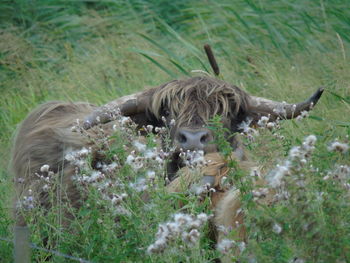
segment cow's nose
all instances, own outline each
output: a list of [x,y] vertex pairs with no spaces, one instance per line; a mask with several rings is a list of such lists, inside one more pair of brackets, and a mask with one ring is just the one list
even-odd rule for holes
[[184,129],[179,129],[179,130],[176,136],[177,144],[178,142],[179,147],[185,150],[203,150],[207,144],[213,141],[213,137],[211,133],[208,129],[195,129],[197,130],[186,129],[182,128]]

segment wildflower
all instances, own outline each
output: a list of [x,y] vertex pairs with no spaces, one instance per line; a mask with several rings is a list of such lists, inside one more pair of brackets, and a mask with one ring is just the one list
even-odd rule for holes
[[284,190],[280,192],[275,194],[273,198],[273,202],[277,202],[283,200],[288,200],[290,197],[290,193],[288,191]]
[[252,120],[253,119],[248,119],[245,121],[241,122],[238,126],[238,130],[241,130],[244,135],[249,135],[251,137],[255,135],[259,135],[258,134],[257,130],[254,129],[250,127]]
[[146,175],[149,180],[154,180],[156,175],[157,174],[153,171],[150,171],[150,170],[146,172]]
[[191,191],[197,196],[202,196],[208,193],[209,193],[209,192],[211,188],[210,183],[206,183],[198,185],[194,185],[191,187]]
[[132,166],[133,166],[133,165],[135,162],[135,157],[131,154],[127,156],[126,163]]
[[152,126],[154,125],[148,125],[147,124],[146,129],[150,134],[152,132],[154,127]]
[[120,124],[123,126],[125,126],[131,124],[132,122],[131,118],[129,117],[122,116],[120,120]]
[[136,141],[135,140],[133,144],[139,152],[144,152],[146,149],[146,145],[141,143],[142,142]]
[[269,122],[266,124],[266,128],[270,130],[271,130],[276,127],[276,124],[273,122]]
[[243,240],[242,242],[238,242],[237,245],[241,253],[246,249],[246,244]]
[[114,195],[111,200],[111,203],[114,205],[118,205],[122,202],[123,198],[123,197],[118,195]]
[[322,179],[326,181],[327,180],[331,177],[328,175],[327,175],[322,178]]
[[231,186],[230,185],[230,181],[227,176],[223,176],[220,181],[220,186],[224,188],[225,187]]
[[282,228],[279,224],[275,223],[274,224],[272,227],[272,231],[276,233],[276,234],[280,234],[282,232]]
[[130,183],[129,186],[135,190],[137,192],[142,192],[148,189],[148,187],[147,182],[145,178],[141,178],[139,179],[134,183]]
[[50,185],[46,184],[42,187],[42,189],[44,192],[48,192],[50,187],[48,186]]
[[258,123],[257,121],[258,126],[263,127],[263,128],[266,127],[267,124],[269,120],[269,117],[265,116],[262,116],[261,119],[259,119]]
[[20,208],[27,210],[31,210],[32,209],[35,207],[35,203],[33,195],[32,195],[33,193],[31,189],[29,189],[28,192],[28,196],[23,196],[22,200],[18,201],[17,203],[17,207]]
[[111,173],[116,170],[119,166],[118,163],[114,162],[112,162],[112,163],[108,165],[104,164],[102,166],[102,171],[107,173]]
[[47,165],[43,165],[40,169],[41,172],[48,172],[49,170],[49,168],[50,166],[46,164]]
[[217,244],[217,248],[220,252],[224,254],[228,254],[230,250],[234,247],[235,243],[233,240],[228,239],[224,239],[222,240]]
[[232,231],[232,227],[231,226],[227,227],[226,227],[223,225],[219,225],[218,227],[217,225],[217,230],[225,235],[227,235]]
[[99,180],[103,178],[104,178],[104,174],[99,171],[93,171],[90,176],[87,180],[89,182],[94,182]]
[[276,134],[273,134],[273,136],[280,140],[284,140],[286,138],[284,136],[278,133],[274,133]]
[[349,149],[349,145],[345,143],[337,142],[339,141],[335,141],[333,142],[328,146],[328,150],[332,152],[338,151],[339,152],[343,154],[345,154]]
[[316,136],[314,135],[309,135],[309,136],[305,138],[303,145],[303,146],[307,146],[312,147],[314,146],[317,140]]
[[350,166],[344,165],[337,165],[333,173],[333,177],[340,180],[346,180],[350,178]]
[[191,168],[201,167],[202,166],[207,165],[208,162],[205,160],[204,155],[204,151],[201,150],[197,151],[191,151],[183,152],[182,149],[178,157],[182,158],[183,161],[185,165]]
[[191,221],[192,221],[192,217],[190,215],[181,213],[178,213],[174,215],[174,218],[175,222],[179,223],[180,224],[186,224]]
[[197,219],[202,223],[204,223],[208,221],[211,217],[204,213],[201,213],[197,215]]
[[301,148],[299,146],[295,146],[294,148],[293,146],[289,152],[289,156],[293,159],[300,158],[302,155]]
[[[292,174],[296,171],[300,171],[300,170],[308,161],[312,153],[315,148],[315,144],[317,139],[315,135],[310,135],[305,138],[301,146],[292,147],[287,158],[282,165],[277,165],[275,169],[271,172],[267,179],[270,186],[274,188],[282,186],[284,177]],[[301,188],[304,184],[305,182],[297,181],[297,185],[298,183]]]
[[173,215],[174,221],[165,223],[159,225],[156,235],[157,240],[147,248],[147,252],[151,254],[154,253],[159,253],[163,252],[170,243],[175,240],[181,237],[182,241],[187,245],[191,246],[197,243],[200,237],[199,229],[209,218],[209,216],[203,213],[200,214],[196,217],[192,215],[180,213]]
[[308,117],[309,116],[309,112],[307,111],[302,111],[299,116],[296,117],[296,120],[299,121],[303,119]]
[[283,177],[289,174],[289,166],[286,165],[284,166],[277,165],[276,169],[273,172],[270,176],[268,181],[269,181],[270,186],[274,188],[279,187],[282,185],[282,181]]
[[260,188],[256,190],[252,190],[252,192],[253,196],[258,198],[265,197],[268,193],[269,192],[268,188]]
[[192,229],[189,233],[187,232],[183,232],[182,235],[182,240],[187,243],[191,245],[195,244],[199,239],[200,235],[199,231],[196,229]]
[[91,149],[86,149],[84,146],[82,149],[74,151],[70,150],[67,151],[65,155],[65,160],[66,160],[70,162],[74,165],[80,168],[87,168],[87,164],[85,159],[91,151]]

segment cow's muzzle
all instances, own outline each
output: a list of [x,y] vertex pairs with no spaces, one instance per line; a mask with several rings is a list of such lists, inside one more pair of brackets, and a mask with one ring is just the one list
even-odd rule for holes
[[209,144],[213,143],[214,139],[213,135],[212,135],[211,131],[205,128],[194,129],[188,128],[179,128],[175,136],[176,144],[177,142],[178,147],[183,149],[184,150],[205,150],[209,145]]

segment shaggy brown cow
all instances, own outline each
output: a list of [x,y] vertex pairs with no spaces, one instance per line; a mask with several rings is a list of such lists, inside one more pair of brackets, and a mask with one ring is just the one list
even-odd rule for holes
[[[85,103],[75,103],[49,102],[38,107],[22,122],[17,134],[13,150],[12,167],[16,182],[17,194],[19,198],[26,194],[28,187],[35,177],[35,173],[39,171],[42,165],[48,164],[53,171],[62,175],[61,182],[66,187],[67,199],[74,203],[79,199],[70,176],[74,171],[74,166],[67,163],[64,159],[65,152],[79,149],[89,146],[88,140],[71,129],[77,119],[84,120],[84,128],[94,136],[93,127],[99,122],[105,123],[113,120],[113,115],[118,107],[123,115],[129,116],[139,125],[151,124],[155,126],[164,126],[164,122],[168,124],[175,118],[175,124],[171,130],[171,137],[174,145],[185,150],[200,149],[207,153],[217,151],[216,146],[212,143],[214,139],[214,134],[206,128],[209,119],[216,115],[220,115],[225,126],[233,132],[237,131],[240,123],[250,117],[252,124],[256,123],[262,116],[269,116],[271,121],[277,118],[288,119],[298,116],[303,110],[308,110],[315,105],[323,92],[322,88],[304,102],[293,105],[251,96],[239,88],[220,80],[208,77],[194,77],[184,80],[175,80],[154,88],[115,100],[102,107],[98,107]],[[244,158],[244,154],[237,141],[234,137],[231,141],[232,148],[239,160]],[[169,173],[174,173],[181,165],[175,157],[169,168]],[[40,199],[45,206],[45,194]],[[24,224],[24,220],[20,218],[17,223]]]
[[[202,150],[206,153],[218,151],[213,143],[214,136],[207,126],[210,119],[217,115],[221,116],[224,126],[233,133],[239,131],[239,125],[244,121],[249,119],[252,126],[263,116],[269,116],[269,120],[273,122],[276,118],[289,119],[297,117],[301,112],[310,110],[317,102],[323,92],[323,88],[318,89],[310,98],[303,102],[296,104],[289,104],[282,102],[277,102],[255,96],[251,96],[237,87],[220,80],[208,77],[195,77],[183,80],[174,80],[155,88],[116,100],[96,110],[90,115],[85,118],[85,127],[88,128],[97,124],[96,119],[103,122],[107,122],[111,120],[110,112],[119,107],[123,114],[132,117],[135,122],[141,125],[150,124],[157,126],[163,126],[162,117],[165,117],[165,122],[168,126],[173,118],[176,124],[171,130],[171,137],[174,145],[185,150]],[[231,146],[239,158],[244,159],[244,154],[236,137],[231,137]],[[174,174],[180,167],[175,155],[174,161],[167,171]]]

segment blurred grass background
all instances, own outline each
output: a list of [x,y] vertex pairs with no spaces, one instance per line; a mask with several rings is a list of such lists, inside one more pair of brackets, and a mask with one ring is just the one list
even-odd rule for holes
[[[11,139],[18,123],[25,118],[26,114],[40,103],[51,100],[87,101],[100,104],[123,95],[176,78],[190,76],[192,71],[197,69],[212,72],[201,47],[207,43],[212,45],[221,70],[221,77],[255,95],[291,102],[296,102],[305,99],[319,86],[326,86],[326,92],[308,120],[301,126],[294,122],[285,123],[284,128],[291,144],[300,141],[303,136],[312,133],[326,139],[349,135],[350,91],[350,65],[349,61],[350,27],[350,6],[347,0],[279,0],[254,1],[250,0],[204,0],[200,1],[188,0],[167,1],[163,0],[73,0],[2,0],[0,7],[0,182],[1,224],[8,226],[10,221],[6,208],[11,206],[11,176],[6,172],[10,156]],[[280,154],[276,151],[260,157],[265,160]],[[9,233],[4,228],[0,232],[3,236]]]

